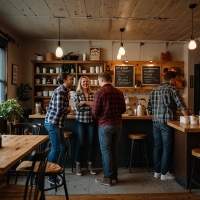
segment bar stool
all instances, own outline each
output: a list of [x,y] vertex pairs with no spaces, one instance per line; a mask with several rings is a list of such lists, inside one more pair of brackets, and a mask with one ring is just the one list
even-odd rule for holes
[[64,131],[64,133],[63,131],[64,137],[66,140],[68,148],[67,158],[71,160],[71,167],[73,173],[73,162],[72,149],[71,140],[72,132],[68,131]]
[[196,176],[196,178],[193,178],[193,176],[195,165],[196,160],[200,160],[200,148],[196,148],[198,149],[192,149],[192,154],[194,157],[193,161],[193,165],[191,174],[190,185],[190,194],[191,192],[192,182],[199,186],[200,186],[199,178],[198,180]]
[[146,163],[147,165],[148,171],[149,173],[149,167],[147,155],[146,146],[146,134],[134,133],[133,134],[129,134],[128,136],[131,140],[130,157],[129,155],[127,162],[127,167],[126,165],[127,169],[129,164],[129,173],[131,173],[131,167],[133,160],[132,162],[133,156],[133,154],[134,142],[139,141],[143,142],[142,143],[142,155],[143,163]]

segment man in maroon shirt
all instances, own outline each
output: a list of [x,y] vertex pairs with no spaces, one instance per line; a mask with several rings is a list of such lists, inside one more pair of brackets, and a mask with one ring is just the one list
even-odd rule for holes
[[103,185],[110,186],[118,181],[118,147],[121,134],[122,130],[122,119],[121,115],[126,111],[126,107],[123,93],[111,85],[112,79],[111,75],[107,72],[104,72],[98,75],[99,86],[100,84],[101,88],[96,92],[92,109],[92,114],[94,118],[98,119],[98,127],[99,125],[98,131],[100,146],[102,157],[103,168],[104,172],[104,177],[95,179],[96,182]]

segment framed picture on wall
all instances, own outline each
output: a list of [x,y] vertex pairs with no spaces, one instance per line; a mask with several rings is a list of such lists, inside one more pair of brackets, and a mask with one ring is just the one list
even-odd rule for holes
[[12,83],[13,85],[17,85],[17,78],[18,66],[14,64],[12,64]]

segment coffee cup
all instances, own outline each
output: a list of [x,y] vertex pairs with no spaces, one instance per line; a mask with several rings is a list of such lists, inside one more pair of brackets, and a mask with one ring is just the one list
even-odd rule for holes
[[43,91],[43,96],[48,96],[48,91]]
[[50,73],[54,73],[54,69],[50,69]]
[[94,80],[90,80],[91,85],[94,85]]
[[55,79],[53,79],[53,84],[57,84],[57,80]]
[[52,96],[53,95],[53,91],[49,91],[49,96]]
[[43,73],[46,73],[47,71],[47,69],[45,68],[43,68]]
[[60,68],[57,67],[56,69],[56,73],[60,73]]
[[82,73],[86,73],[86,70],[82,70]]
[[98,85],[98,80],[94,80],[94,85]]
[[46,78],[42,78],[42,84],[46,84]]
[[90,73],[94,73],[94,71],[95,71],[93,66],[91,66],[90,69]]

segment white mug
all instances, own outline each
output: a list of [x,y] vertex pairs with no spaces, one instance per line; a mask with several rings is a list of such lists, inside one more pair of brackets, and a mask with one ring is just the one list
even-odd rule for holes
[[60,72],[60,68],[57,67],[56,69],[56,73],[59,73]]
[[48,91],[43,91],[43,96],[48,96]]
[[86,60],[86,54],[83,54],[83,60]]
[[91,85],[94,85],[94,80],[90,80]]
[[53,84],[57,84],[57,80],[55,79],[53,79]]
[[42,78],[42,84],[46,84],[46,78]]
[[99,73],[99,66],[96,66],[96,73]]
[[54,73],[54,69],[50,69],[50,73]]
[[43,68],[43,73],[46,73],[47,72],[46,68]]
[[94,67],[92,65],[90,68],[90,73],[94,73]]
[[52,96],[53,95],[53,91],[49,91],[49,96]]
[[98,80],[94,80],[94,84],[97,85],[98,85]]

